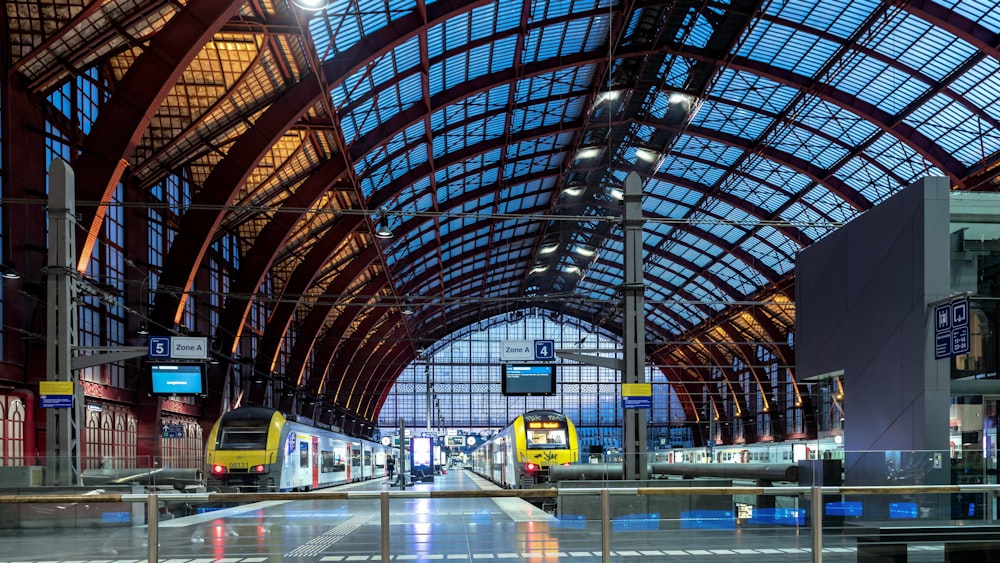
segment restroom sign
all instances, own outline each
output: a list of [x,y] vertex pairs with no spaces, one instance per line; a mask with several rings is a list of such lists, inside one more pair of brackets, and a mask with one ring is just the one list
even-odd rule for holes
[[941,359],[969,353],[970,349],[970,306],[968,296],[935,305],[934,310],[935,337],[934,339],[935,359]]

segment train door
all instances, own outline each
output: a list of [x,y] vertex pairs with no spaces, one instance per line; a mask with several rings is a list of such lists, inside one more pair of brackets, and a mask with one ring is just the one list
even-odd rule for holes
[[311,451],[312,463],[311,471],[312,475],[312,488],[315,489],[319,487],[319,473],[320,467],[319,458],[320,454],[319,447],[319,436],[312,436],[311,439],[312,447]]

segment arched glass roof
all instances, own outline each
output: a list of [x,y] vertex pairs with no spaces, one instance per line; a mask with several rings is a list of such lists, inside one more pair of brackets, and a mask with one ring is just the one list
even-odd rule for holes
[[[159,287],[148,324],[173,330],[184,315],[188,290],[206,278],[208,246],[230,236],[239,255],[212,333],[223,357],[239,350],[251,318],[255,371],[287,371],[295,384],[366,416],[418,349],[496,315],[531,309],[546,310],[620,335],[624,252],[620,215],[621,184],[631,171],[641,176],[647,354],[677,381],[703,378],[701,366],[754,362],[737,340],[763,347],[782,365],[792,365],[795,254],[924,175],[945,175],[956,189],[996,191],[1000,140],[1000,13],[996,1],[748,1],[637,3],[608,0],[333,0],[324,11],[301,13],[288,2],[214,3],[120,0],[98,10],[73,0],[10,0],[11,69],[29,92],[56,101],[74,83],[109,82],[75,164],[87,246],[101,237],[104,205],[123,176],[140,193],[154,193],[167,181],[191,191],[183,207],[171,205],[164,255],[147,269]],[[374,236],[383,225],[394,233],[390,240]]]
[[309,23],[318,52],[328,61],[337,61],[383,28],[397,28],[399,38],[335,81],[331,96],[347,145],[363,147],[353,167],[364,198],[395,217],[406,234],[385,247],[397,292],[444,306],[423,318],[434,323],[470,314],[467,300],[519,300],[536,296],[560,310],[598,321],[617,296],[623,258],[615,191],[631,169],[644,176],[644,200],[648,330],[666,341],[695,334],[737,301],[750,300],[792,274],[795,253],[923,175],[947,175],[958,188],[984,188],[980,176],[999,147],[995,36],[998,23],[992,3],[962,2],[946,9],[926,2],[899,6],[878,2],[714,3],[681,2],[646,7],[605,1],[477,2],[464,8],[444,1],[418,5],[419,21],[404,21],[416,7],[409,2],[336,2]]

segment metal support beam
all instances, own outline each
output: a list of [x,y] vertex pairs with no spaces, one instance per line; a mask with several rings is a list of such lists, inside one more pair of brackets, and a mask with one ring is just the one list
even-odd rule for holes
[[[71,361],[71,369],[76,370],[141,357],[145,357],[148,353],[148,347],[132,347],[125,346],[117,348],[109,347],[102,353],[73,357]],[[87,349],[82,347],[76,347],[75,350]]]
[[[623,311],[623,383],[645,383],[645,364],[644,293],[642,244],[642,184],[639,175],[634,171],[629,173],[624,182],[623,222],[624,234],[624,283],[622,287],[624,304]],[[623,437],[624,479],[629,480],[644,480],[648,478],[647,457],[647,409],[624,409]]]
[[57,158],[52,161],[49,171],[49,198],[48,203],[50,244],[47,266],[47,293],[46,364],[48,381],[73,382],[73,403],[71,408],[46,408],[46,466],[45,481],[47,485],[82,486],[82,450],[80,441],[84,398],[82,386],[75,380],[72,368],[72,355],[77,338],[76,302],[77,272],[74,267],[76,256],[75,233],[75,174],[66,162]]

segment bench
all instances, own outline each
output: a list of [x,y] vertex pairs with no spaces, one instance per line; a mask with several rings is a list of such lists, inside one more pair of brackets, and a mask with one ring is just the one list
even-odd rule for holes
[[952,563],[1000,563],[1000,525],[991,525],[980,522],[945,521],[908,521],[896,523],[868,523],[852,526],[857,542],[857,563],[905,563],[907,559],[907,546],[911,543],[944,543],[945,561]]

